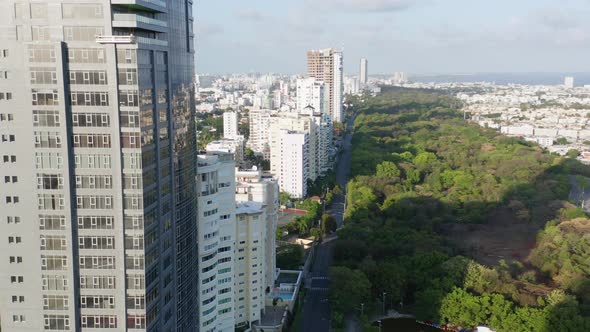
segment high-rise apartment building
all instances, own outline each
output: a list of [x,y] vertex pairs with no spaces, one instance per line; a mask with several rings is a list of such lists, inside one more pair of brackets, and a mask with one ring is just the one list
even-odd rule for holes
[[239,135],[238,124],[238,113],[233,111],[227,111],[223,113],[223,122],[224,138],[232,139],[237,137]]
[[265,255],[264,257],[265,263],[266,284],[265,288],[273,288],[276,277],[276,237],[270,234],[276,234],[276,229],[278,220],[279,198],[279,187],[277,182],[271,177],[265,177],[260,170],[256,168],[251,170],[236,170],[236,202],[240,203],[251,202],[261,203],[265,206],[266,214],[266,230]]
[[343,107],[343,52],[332,49],[325,49],[317,51],[309,51],[307,54],[307,72],[309,77],[314,78],[325,83],[325,93],[329,112],[334,122],[341,122],[344,120]]
[[199,319],[199,326],[196,331],[233,331],[235,323],[234,316],[235,298],[234,300],[235,264],[234,253],[236,237],[235,171],[235,164],[232,154],[203,154],[198,156],[198,172],[197,181],[198,203],[199,209],[197,218],[198,238],[198,307],[195,311]]
[[249,115],[250,136],[248,142],[248,147],[257,153],[261,153],[267,161],[270,159],[270,127],[271,111],[267,109],[263,110],[250,110]]
[[235,294],[236,299],[235,306],[235,319],[237,326],[250,326],[254,323],[260,322],[265,308],[265,297],[267,284],[266,275],[265,243],[268,235],[266,231],[266,210],[263,204],[255,202],[245,202],[237,205],[236,212],[236,246],[235,261],[236,259]]
[[359,79],[361,85],[366,85],[368,81],[368,60],[365,58],[361,58],[360,63]]
[[310,136],[308,132],[284,129],[280,129],[276,137],[276,145],[273,145],[278,154],[276,159],[271,158],[271,165],[273,160],[277,160],[279,165],[276,165],[274,174],[277,178],[279,184],[280,190],[288,193],[295,198],[305,198],[307,194],[307,182],[309,178],[309,158]]
[[270,128],[270,161],[271,173],[278,179],[284,175],[282,168],[284,153],[289,151],[283,151],[282,142],[284,135],[283,130],[303,132],[308,134],[308,144],[306,157],[307,161],[307,178],[314,181],[320,176],[320,149],[322,146],[320,140],[320,125],[321,115],[317,113],[317,120],[314,119],[314,114],[297,113],[287,112],[278,112],[271,115]]
[[3,183],[0,192],[0,295],[1,327],[3,331],[207,331],[199,317],[200,284],[196,240],[196,143],[193,96],[194,62],[192,0],[47,0],[43,1],[3,0],[0,5],[0,70],[7,73],[0,83],[0,171]]
[[324,83],[313,78],[306,78],[297,80],[297,90],[296,94],[297,98],[297,108],[298,112],[302,112],[306,108],[310,106],[313,107],[314,111],[321,114],[325,113],[327,109],[326,100],[324,90]]

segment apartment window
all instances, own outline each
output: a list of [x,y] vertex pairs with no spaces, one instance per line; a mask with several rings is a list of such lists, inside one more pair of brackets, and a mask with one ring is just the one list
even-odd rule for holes
[[44,315],[44,326],[45,330],[56,330],[61,331],[66,330],[70,330],[70,323],[69,316],[67,315],[53,315],[48,314]]
[[93,64],[101,63],[105,63],[106,60],[105,51],[104,49],[95,48],[87,49],[80,49],[72,48],[68,50],[68,57],[70,63],[95,63]]
[[95,41],[96,37],[100,35],[104,35],[104,29],[101,27],[92,27],[70,26],[65,26],[64,29],[64,39],[67,41]]
[[22,242],[22,238],[19,236],[9,236],[8,239],[8,243],[11,244],[17,244]]
[[63,18],[68,19],[90,19],[103,18],[103,10],[102,5],[98,4],[63,4]]
[[50,90],[36,89],[32,89],[32,105],[35,106],[39,105],[40,106],[52,106],[59,105],[59,99],[58,90],[54,89]]
[[108,93],[106,92],[71,92],[70,97],[72,107],[73,106],[108,106],[109,102]]

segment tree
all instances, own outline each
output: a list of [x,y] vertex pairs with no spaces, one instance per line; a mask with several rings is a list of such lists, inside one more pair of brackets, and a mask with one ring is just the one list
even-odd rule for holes
[[570,142],[566,139],[568,138],[562,137],[560,137],[555,140],[555,144],[560,145],[568,145],[569,143]]
[[580,155],[580,151],[575,149],[571,149],[566,153],[567,157],[574,159],[576,158]]
[[322,241],[322,231],[320,229],[316,228],[312,228],[310,231],[310,233],[313,237],[315,242],[316,241]]
[[330,270],[330,295],[329,297],[332,308],[339,312],[346,313],[351,312],[360,306],[360,303],[369,303],[370,297],[371,284],[364,273],[358,270],[352,270],[346,267],[332,267]]
[[304,252],[303,246],[296,244],[290,244],[277,248],[276,261],[277,267],[283,269],[288,270],[292,270],[297,269],[303,264]]
[[291,197],[289,193],[285,192],[281,192],[279,195],[279,202],[281,206],[289,206],[289,205],[291,201]]
[[330,234],[336,231],[337,229],[337,222],[335,218],[331,215],[327,214],[323,214],[322,217],[322,227],[324,234]]
[[384,162],[378,165],[377,164],[376,172],[376,176],[380,177],[393,178],[399,177],[401,173],[399,169],[394,162],[384,161]]

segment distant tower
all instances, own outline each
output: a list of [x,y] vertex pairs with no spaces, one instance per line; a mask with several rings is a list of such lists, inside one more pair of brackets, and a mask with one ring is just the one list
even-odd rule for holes
[[574,88],[575,82],[574,77],[570,76],[566,76],[564,82],[564,86],[569,89],[570,89]]
[[366,58],[362,58],[360,61],[360,69],[359,78],[361,85],[366,85],[368,81],[368,61]]

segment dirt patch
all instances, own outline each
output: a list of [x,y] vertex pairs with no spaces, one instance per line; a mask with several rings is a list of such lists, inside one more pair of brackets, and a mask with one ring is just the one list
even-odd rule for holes
[[531,250],[535,247],[537,234],[544,226],[543,225],[523,220],[522,216],[518,217],[513,210],[506,208],[501,208],[489,217],[486,224],[467,225],[459,224],[451,224],[443,225],[442,232],[460,248],[481,263],[490,266],[497,265],[502,258],[507,262],[514,260],[520,261],[526,264]]

